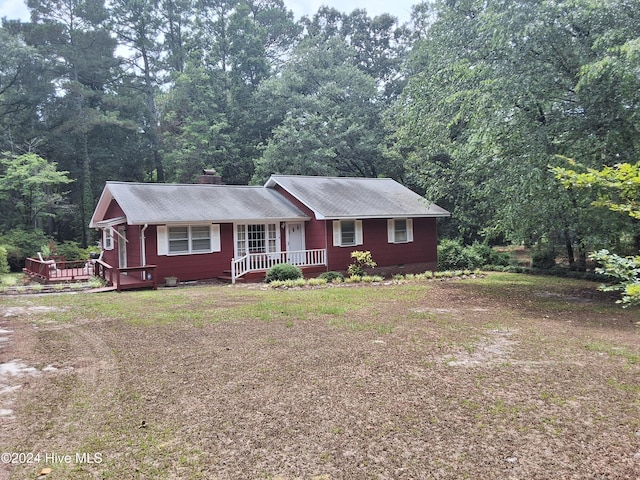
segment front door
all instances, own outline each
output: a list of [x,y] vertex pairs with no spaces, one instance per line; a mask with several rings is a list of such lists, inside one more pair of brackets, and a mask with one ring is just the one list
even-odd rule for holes
[[287,223],[287,235],[286,239],[287,245],[287,262],[294,265],[303,265],[305,262],[305,247],[304,224],[300,222],[301,223]]
[[118,246],[118,250],[119,268],[126,268],[127,266],[126,230],[126,226],[118,226],[118,234],[116,239]]

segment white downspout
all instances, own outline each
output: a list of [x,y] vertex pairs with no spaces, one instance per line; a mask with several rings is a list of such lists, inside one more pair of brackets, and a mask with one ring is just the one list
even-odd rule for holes
[[[146,258],[145,231],[148,227],[148,224],[145,224],[143,228],[141,230],[141,261],[142,265],[140,266],[146,266]],[[148,280],[150,275],[146,270],[144,271],[143,272],[144,280]]]
[[146,239],[145,235],[145,231],[148,227],[150,225],[146,224],[145,224],[141,231],[141,254],[142,266],[146,266],[146,250],[145,239]]

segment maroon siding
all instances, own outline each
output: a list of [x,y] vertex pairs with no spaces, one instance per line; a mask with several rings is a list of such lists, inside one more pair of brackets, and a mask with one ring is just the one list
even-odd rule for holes
[[220,224],[221,252],[215,252],[208,254],[157,256],[157,233],[156,226],[149,226],[145,233],[146,240],[147,264],[157,265],[156,273],[161,284],[166,276],[174,276],[183,281],[187,281],[216,278],[223,275],[230,270],[234,251],[233,224]]
[[[114,234],[114,248],[111,250],[104,250],[103,256],[102,260],[106,263],[114,267],[118,267],[118,256],[117,243],[116,243],[119,239]],[[111,200],[110,204],[104,216],[104,220],[107,220],[120,217],[124,217],[125,215],[123,211],[115,200]],[[129,231],[127,231],[127,235],[129,235]],[[102,234],[102,231],[99,232]],[[101,240],[102,242],[102,235]]]
[[437,241],[436,218],[413,218],[413,232],[414,242],[398,244],[388,243],[387,224],[387,219],[369,219],[363,220],[363,245],[351,247],[333,247],[333,222],[329,220],[316,220],[312,211],[287,191],[278,185],[274,188],[311,218],[305,225],[306,249],[327,248],[328,270],[344,271],[351,262],[350,253],[355,250],[370,251],[374,260],[378,265],[377,271],[386,274],[398,272],[416,273],[437,269]]
[[[386,273],[433,270],[437,269],[437,249],[436,218],[414,218],[413,223],[413,242],[396,244],[388,243],[387,224],[387,219],[363,219],[363,245],[348,247],[333,247],[333,225],[331,221],[326,222],[326,236],[328,240],[327,255],[330,270],[345,270],[351,262],[350,253],[355,250],[364,251],[370,251],[373,259],[378,265],[377,271]],[[409,267],[415,264],[416,269]]]

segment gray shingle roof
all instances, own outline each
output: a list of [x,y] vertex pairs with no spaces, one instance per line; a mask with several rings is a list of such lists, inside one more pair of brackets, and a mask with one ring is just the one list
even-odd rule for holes
[[[304,220],[310,218],[274,190],[261,187],[189,184],[163,184],[116,182],[107,182],[103,195],[109,195],[116,200],[126,215],[128,224],[146,224],[252,221],[253,220]],[[91,224],[101,219],[97,211]]]
[[451,215],[447,211],[425,199],[392,179],[386,178],[317,177],[302,176],[273,175],[265,185],[269,187],[279,185],[312,210],[318,219],[428,217],[445,217]]

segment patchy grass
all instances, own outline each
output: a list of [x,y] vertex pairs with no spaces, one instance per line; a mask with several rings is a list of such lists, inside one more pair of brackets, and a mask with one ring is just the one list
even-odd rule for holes
[[[180,479],[239,478],[321,479],[360,478],[635,478],[640,470],[640,334],[638,309],[622,310],[594,284],[564,279],[493,273],[482,279],[424,281],[387,285],[329,285],[318,288],[272,289],[258,285],[193,287],[117,293],[6,297],[0,307],[0,329],[10,330],[6,348],[0,349],[0,364],[18,359],[36,372],[0,377],[0,383],[11,389],[0,395],[0,409],[13,410],[13,415],[0,416],[0,443],[5,451],[55,453],[74,457],[71,463],[0,465],[0,479],[36,478],[43,465],[53,468],[50,478],[129,478]],[[75,453],[99,454],[100,463],[75,461]]]

